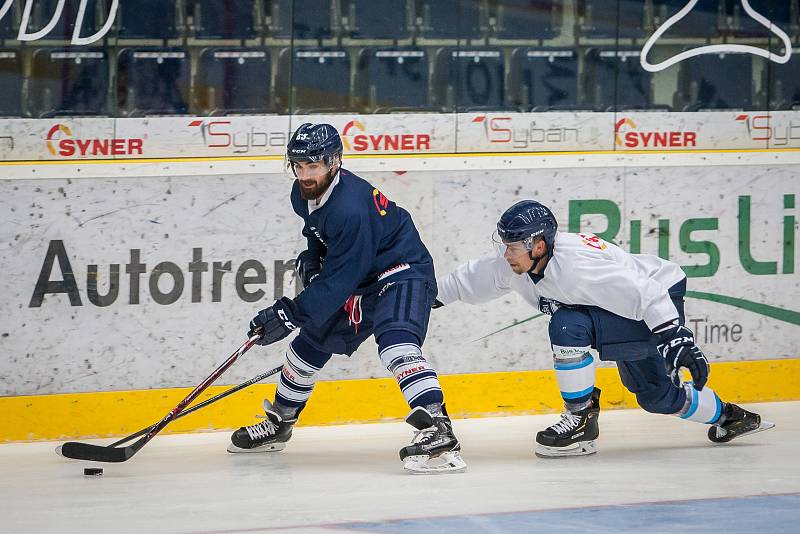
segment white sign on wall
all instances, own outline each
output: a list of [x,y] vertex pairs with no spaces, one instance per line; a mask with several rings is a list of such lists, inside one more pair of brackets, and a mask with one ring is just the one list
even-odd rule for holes
[[[281,295],[295,295],[291,261],[305,244],[300,235],[300,220],[289,207],[290,181],[283,175],[179,176],[139,179],[52,179],[0,181],[0,200],[5,219],[0,231],[1,348],[0,396],[193,385],[242,341],[250,317]],[[409,210],[433,256],[440,276],[468,259],[492,250],[490,236],[501,211],[520,198],[536,198],[555,210],[562,230],[593,231],[629,250],[669,257],[690,274],[686,315],[711,361],[795,357],[800,340],[800,315],[795,298],[800,289],[797,237],[798,211],[797,166],[773,166],[737,166],[471,170],[452,172],[373,173],[366,176],[387,196]],[[442,374],[551,368],[546,318],[524,321],[539,314],[511,294],[481,307],[457,304],[434,310],[424,351]],[[351,358],[334,358],[324,371],[325,380],[387,376],[370,340]],[[284,344],[251,351],[224,379],[235,384],[280,362]]]

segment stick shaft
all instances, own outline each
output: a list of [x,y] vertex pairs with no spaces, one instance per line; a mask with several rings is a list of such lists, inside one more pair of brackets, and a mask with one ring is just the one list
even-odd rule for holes
[[136,442],[129,446],[133,454],[139,450],[166,426],[198,396],[206,389],[231,366],[237,361],[239,357],[249,350],[262,335],[256,334],[251,337],[242,345],[224,362],[205,379],[158,423],[153,426],[147,433]]
[[101,446],[77,442],[67,442],[56,449],[58,453],[69,458],[106,462],[125,462],[134,455],[177,416],[195,399],[257,342],[262,334],[258,333],[253,335],[243,344],[224,362],[206,378],[188,395],[159,422],[147,429],[145,434],[129,446],[119,447]]
[[[267,378],[281,371],[283,365],[281,365],[254,377],[242,383],[216,395],[185,410],[175,416],[175,420],[179,419],[220,400]],[[128,442],[149,432],[155,425],[151,425],[119,440],[109,445],[109,447],[116,447]]]

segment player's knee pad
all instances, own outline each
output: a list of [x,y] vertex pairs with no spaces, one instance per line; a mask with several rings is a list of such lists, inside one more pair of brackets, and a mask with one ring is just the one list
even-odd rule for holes
[[585,311],[578,308],[567,308],[563,307],[558,309],[551,319],[548,327],[551,344],[555,346],[572,347],[577,347],[592,346],[594,337],[594,327],[590,315]]
[[682,388],[676,386],[670,382],[665,381],[657,384],[653,384],[636,393],[637,401],[641,408],[651,413],[666,414],[673,414],[680,410],[684,404],[685,396]]
[[383,364],[395,377],[407,402],[412,407],[444,402],[437,374],[423,356],[421,348],[416,343],[398,343],[383,348],[380,352],[380,357]]

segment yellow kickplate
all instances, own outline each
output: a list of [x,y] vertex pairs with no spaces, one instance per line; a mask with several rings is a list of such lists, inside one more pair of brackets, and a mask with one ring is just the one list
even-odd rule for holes
[[[0,398],[0,442],[67,439],[124,436],[157,422],[190,392],[191,388],[44,395]],[[553,370],[530,371],[444,375],[440,377],[450,415],[456,418],[560,412],[562,405]],[[299,423],[305,425],[323,425],[402,420],[409,410],[393,378],[377,379],[319,382]],[[800,400],[800,359],[783,359],[713,363],[709,384],[724,401],[755,402]],[[263,398],[273,399],[275,383],[253,386],[174,422],[164,429],[163,434],[229,429],[256,422],[256,414],[263,414],[261,403]],[[635,397],[622,386],[616,368],[605,367],[597,369],[597,386],[604,390],[601,399],[604,408],[633,408],[637,406]],[[214,386],[194,402],[199,402],[223,391],[231,386]]]

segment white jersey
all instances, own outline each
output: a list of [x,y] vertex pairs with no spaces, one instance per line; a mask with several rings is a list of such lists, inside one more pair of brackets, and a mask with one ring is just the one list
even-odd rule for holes
[[567,305],[592,305],[633,320],[643,320],[651,330],[678,317],[678,313],[668,293],[669,288],[684,279],[685,275],[678,265],[652,255],[627,253],[617,246],[588,233],[556,233],[554,254],[549,260],[541,277],[535,276],[536,282],[528,274],[516,275],[500,252],[488,254],[460,265],[450,274],[437,280],[439,293],[437,298],[445,305],[458,300],[475,304],[489,301],[512,291],[518,294],[534,307],[538,307],[541,297]]

